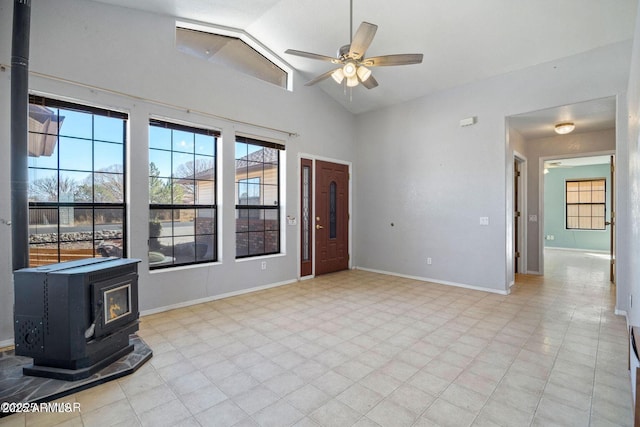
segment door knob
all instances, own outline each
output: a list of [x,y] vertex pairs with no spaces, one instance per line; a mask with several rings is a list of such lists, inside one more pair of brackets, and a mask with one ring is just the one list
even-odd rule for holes
[[318,224],[317,223],[316,228],[317,230],[321,229],[325,228],[324,227]]

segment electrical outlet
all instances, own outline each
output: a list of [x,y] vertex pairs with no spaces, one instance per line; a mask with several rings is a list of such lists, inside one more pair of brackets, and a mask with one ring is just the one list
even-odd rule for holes
[[267,262],[266,261],[262,261],[261,264],[261,270],[266,270],[267,266]]
[[432,265],[432,258],[430,257],[428,257],[426,261],[427,261],[427,265]]

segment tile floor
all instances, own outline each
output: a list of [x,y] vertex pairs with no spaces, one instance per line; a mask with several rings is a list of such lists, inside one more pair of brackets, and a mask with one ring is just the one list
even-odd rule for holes
[[348,271],[290,285],[177,310],[143,318],[140,334],[155,352],[151,361],[131,376],[61,399],[81,404],[82,413],[14,415],[0,420],[0,426],[291,426],[618,426],[631,425],[631,400],[626,358],[627,338],[625,318],[613,315],[615,290],[608,282],[607,258],[593,254],[548,251],[546,276],[519,276],[509,297],[360,271]]

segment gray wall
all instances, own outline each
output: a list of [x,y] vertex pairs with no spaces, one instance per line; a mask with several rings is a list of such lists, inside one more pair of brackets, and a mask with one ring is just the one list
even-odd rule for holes
[[[604,230],[582,230],[566,228],[566,207],[565,184],[567,180],[576,180],[606,178],[606,201],[605,220],[610,222],[611,208],[611,195],[610,164],[601,164],[599,165],[578,166],[569,168],[550,168],[544,176],[544,246],[548,247],[602,251],[608,252],[610,248],[610,228],[606,225]],[[553,236],[553,239],[547,239],[546,236]]]
[[[360,267],[505,293],[513,278],[512,221],[513,204],[512,199],[513,148],[507,145],[505,118],[510,115],[625,93],[631,43],[621,43],[438,93],[386,109],[357,116],[355,178],[359,191],[355,201],[355,221],[358,225],[355,244],[355,264]],[[478,124],[461,129],[459,119],[477,115]],[[479,226],[479,217],[489,217],[489,226]],[[532,158],[527,158],[530,171],[538,163]],[[528,207],[529,212],[537,212],[537,204]],[[537,235],[537,228],[529,228],[529,235]],[[536,182],[537,171],[528,180]],[[427,264],[426,257],[432,258],[432,265]],[[534,187],[529,194],[537,194]]]
[[[625,139],[628,143],[624,162],[618,161],[617,166],[624,174],[628,187],[620,188],[619,199],[626,209],[618,214],[618,229],[626,232],[618,234],[618,254],[623,254],[628,262],[618,263],[619,272],[618,277],[618,293],[617,310],[627,313],[629,323],[636,326],[640,325],[640,261],[640,227],[640,95],[640,24],[640,9],[637,16],[632,59],[627,95],[628,105],[628,126],[626,130]],[[634,302],[630,304],[630,296]]]
[[[34,0],[32,6],[31,69],[30,86],[32,91],[79,102],[126,111],[130,114],[129,147],[129,257],[144,259],[140,267],[140,309],[145,311],[251,288],[291,281],[297,279],[298,227],[284,226],[283,255],[265,258],[235,261],[233,140],[235,131],[282,140],[286,143],[286,179],[282,182],[285,193],[283,214],[298,217],[298,156],[303,153],[344,161],[353,161],[353,117],[318,88],[303,88],[304,78],[295,74],[295,90],[291,92],[230,70],[180,53],[174,46],[175,23],[173,18],[93,2],[73,0]],[[148,169],[147,127],[150,116],[157,116],[220,129],[224,138],[218,155],[224,165],[221,180],[223,188],[219,200],[222,223],[220,228],[222,252],[220,263],[179,268],[149,273],[147,265],[148,203],[147,173]],[[0,345],[11,343],[13,291],[9,245],[0,245]],[[12,0],[0,0],[0,64],[11,64]],[[0,241],[10,242],[10,229],[1,220],[11,218],[9,166],[4,159],[0,174]],[[0,96],[0,141],[10,141],[9,96]],[[10,69],[0,73],[0,94],[10,94]],[[300,134],[295,138],[251,124],[286,130]],[[0,147],[0,158],[9,160],[10,145],[4,142]],[[262,271],[259,264],[267,260],[267,269]]]

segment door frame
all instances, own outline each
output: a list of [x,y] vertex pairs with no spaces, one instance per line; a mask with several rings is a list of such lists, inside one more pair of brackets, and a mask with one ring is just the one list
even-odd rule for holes
[[[517,232],[519,237],[517,247],[513,247],[515,251],[519,251],[520,255],[518,265],[519,274],[528,274],[527,251],[528,246],[527,242],[528,234],[527,225],[528,221],[527,212],[527,195],[528,185],[527,173],[528,165],[526,157],[520,153],[514,150],[513,155],[514,161],[519,162],[520,174],[518,193],[518,206],[521,214],[518,223],[518,229],[514,229],[514,233]],[[516,261],[514,255],[514,267]],[[515,267],[514,269],[514,276],[515,274]]]
[[[538,242],[539,272],[536,274],[544,275],[544,242],[544,216],[545,212],[544,203],[544,196],[545,192],[544,181],[544,163],[551,160],[558,160],[585,157],[602,156],[616,156],[616,149],[612,150],[607,150],[592,152],[581,152],[570,154],[566,154],[540,157],[538,168],[539,190],[538,198],[539,202],[538,233]],[[617,206],[611,206],[611,211],[615,212]],[[615,189],[610,190],[615,192]]]
[[314,278],[316,274],[315,268],[316,254],[315,247],[316,241],[314,231],[311,236],[312,254],[312,274],[309,276],[301,276],[301,245],[302,229],[301,195],[302,190],[301,177],[302,172],[301,159],[307,159],[312,161],[312,176],[313,200],[311,214],[312,219],[316,217],[315,189],[316,181],[316,160],[339,164],[348,166],[350,179],[348,181],[348,210],[349,214],[348,225],[348,252],[350,256],[348,262],[348,269],[352,269],[354,257],[353,246],[353,166],[352,162],[339,159],[321,156],[305,153],[298,153],[296,169],[297,171],[297,205],[296,209],[299,220],[296,229],[297,274],[298,280],[304,280]]

